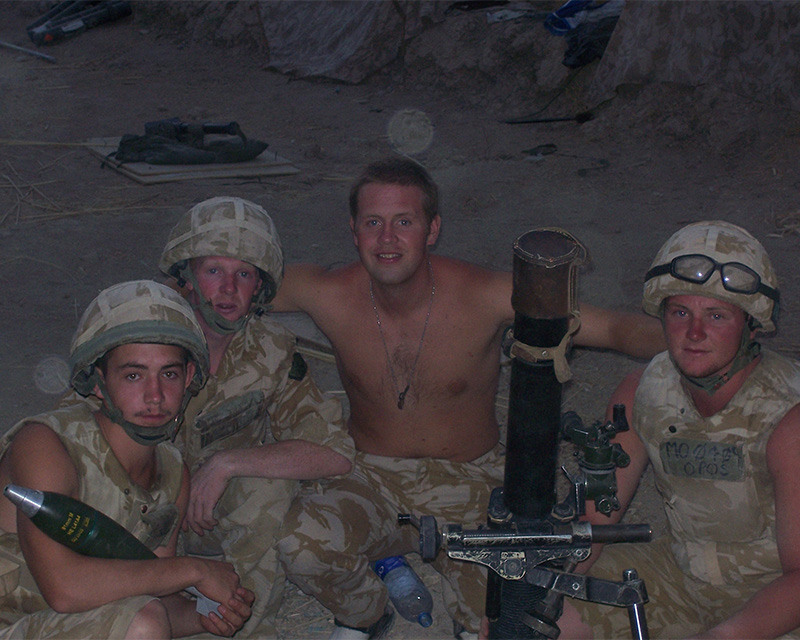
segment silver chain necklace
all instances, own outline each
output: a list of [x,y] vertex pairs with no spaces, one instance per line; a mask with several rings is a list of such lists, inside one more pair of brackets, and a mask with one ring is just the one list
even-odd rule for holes
[[431,280],[431,292],[430,299],[421,337],[415,358],[410,372],[408,378],[408,382],[402,391],[399,390],[396,376],[383,332],[381,321],[374,296],[372,280],[370,277],[369,288],[369,293],[380,334],[384,348],[390,373],[397,396],[397,406],[399,410],[403,409],[406,397],[418,363],[430,317],[435,293],[435,284],[433,271],[431,262],[428,259],[428,268]]

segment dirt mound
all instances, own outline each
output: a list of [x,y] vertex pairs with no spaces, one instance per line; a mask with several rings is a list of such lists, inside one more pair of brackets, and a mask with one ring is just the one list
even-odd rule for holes
[[137,20],[174,41],[224,47],[242,47],[266,67],[297,77],[352,83],[381,77],[385,84],[422,87],[438,92],[461,91],[468,100],[497,107],[528,107],[538,99],[547,99],[569,82],[572,72],[561,64],[565,47],[564,40],[548,33],[541,22],[550,9],[558,6],[557,2],[517,3],[516,19],[500,19],[510,10],[499,7],[476,10],[456,9],[469,3],[418,2],[412,1],[361,3],[328,3],[299,0],[265,2],[150,2],[137,5]]

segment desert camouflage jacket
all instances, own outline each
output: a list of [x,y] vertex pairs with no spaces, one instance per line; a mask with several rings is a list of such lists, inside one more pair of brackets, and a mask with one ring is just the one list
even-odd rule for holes
[[712,584],[730,584],[743,582],[752,577],[781,571],[775,535],[775,509],[772,483],[766,461],[766,444],[775,426],[800,399],[800,364],[763,349],[762,360],[723,410],[708,418],[701,417],[683,388],[679,374],[666,352],[653,359],[643,375],[636,393],[633,410],[633,427],[644,442],[655,471],[657,487],[663,499],[675,556],[683,571]]
[[241,332],[237,333],[228,347],[215,375],[211,376],[206,386],[190,402],[176,441],[192,470],[216,451],[237,448],[247,448],[290,439],[301,439],[329,447],[352,461],[356,449],[344,425],[340,403],[334,399],[324,396],[307,373],[305,362],[296,350],[294,337],[283,325],[265,316],[252,318]]

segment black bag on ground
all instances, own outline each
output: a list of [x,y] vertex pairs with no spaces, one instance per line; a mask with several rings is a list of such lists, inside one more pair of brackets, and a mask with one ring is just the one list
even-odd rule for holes
[[[257,140],[247,139],[235,121],[223,125],[209,124],[190,124],[182,123],[176,118],[153,122],[145,124],[145,135],[124,134],[120,140],[117,150],[108,156],[120,162],[143,162],[156,165],[171,165],[232,163],[248,161],[257,157],[268,147],[268,143]],[[229,134],[224,137],[207,140],[206,133]]]

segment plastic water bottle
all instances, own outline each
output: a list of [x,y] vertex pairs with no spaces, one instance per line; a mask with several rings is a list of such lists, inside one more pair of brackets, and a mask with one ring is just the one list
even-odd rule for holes
[[374,570],[385,583],[391,600],[397,612],[408,621],[419,623],[423,627],[429,627],[433,621],[431,614],[433,604],[431,594],[419,577],[409,565],[403,556],[390,556],[374,563]]

